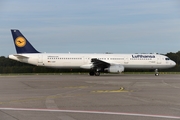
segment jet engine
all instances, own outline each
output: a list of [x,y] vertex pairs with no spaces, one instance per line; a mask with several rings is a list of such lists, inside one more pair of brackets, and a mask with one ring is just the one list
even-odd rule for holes
[[110,67],[106,69],[108,72],[113,73],[120,73],[124,71],[124,66],[120,65],[111,65]]

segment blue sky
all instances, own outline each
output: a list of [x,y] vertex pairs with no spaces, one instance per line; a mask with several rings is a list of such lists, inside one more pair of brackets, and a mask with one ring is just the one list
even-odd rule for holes
[[69,52],[74,53],[103,53],[107,52],[116,53],[159,53],[176,52],[180,50],[180,2],[177,0],[33,0],[29,1],[21,0],[1,0],[0,3],[0,56],[7,56],[16,53],[11,34],[9,29],[15,28],[20,30],[38,51],[54,53],[65,53]]

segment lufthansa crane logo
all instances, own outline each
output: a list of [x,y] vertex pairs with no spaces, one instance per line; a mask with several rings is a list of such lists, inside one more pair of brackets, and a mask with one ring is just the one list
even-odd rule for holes
[[15,41],[16,46],[20,47],[24,47],[26,45],[26,41],[24,37],[17,37]]

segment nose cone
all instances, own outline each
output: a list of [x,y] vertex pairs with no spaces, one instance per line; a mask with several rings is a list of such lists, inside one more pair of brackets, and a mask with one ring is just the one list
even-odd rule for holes
[[176,63],[173,61],[171,61],[171,65],[172,67],[176,66]]

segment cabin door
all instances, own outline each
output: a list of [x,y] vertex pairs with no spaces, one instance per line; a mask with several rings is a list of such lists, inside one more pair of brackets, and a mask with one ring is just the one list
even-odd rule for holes
[[157,64],[161,64],[161,57],[157,57]]
[[130,58],[126,57],[124,59],[124,64],[128,64],[129,63],[129,59]]
[[43,65],[43,55],[38,55],[38,65]]
[[84,64],[88,64],[90,60],[90,58],[86,56],[83,56]]

